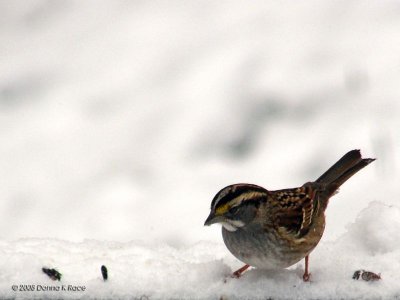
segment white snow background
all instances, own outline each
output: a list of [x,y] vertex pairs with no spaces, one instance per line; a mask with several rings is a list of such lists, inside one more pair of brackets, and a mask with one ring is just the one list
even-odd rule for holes
[[[400,1],[392,1],[13,1],[0,1],[0,298],[150,298],[233,299],[237,298],[284,299],[391,299],[400,297],[400,207],[399,201],[400,100]],[[313,282],[302,283],[303,262],[280,272],[247,271],[241,279],[224,279],[241,264],[224,247],[219,226],[203,227],[212,198],[225,185],[240,182],[256,183],[269,189],[295,187],[316,178],[347,151],[360,148],[364,156],[379,158],[344,184],[327,209],[327,224],[324,237],[309,259]],[[13,292],[12,285],[85,286],[85,292],[59,291]],[[381,273],[382,280],[375,282],[355,281],[351,277],[357,268]],[[55,267],[63,274],[61,282],[52,282],[41,270],[42,266]],[[102,282],[100,268],[104,264],[109,268],[109,281]]]

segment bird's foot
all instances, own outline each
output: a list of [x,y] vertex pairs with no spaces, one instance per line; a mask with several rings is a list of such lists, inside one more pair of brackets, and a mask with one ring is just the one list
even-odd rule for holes
[[303,280],[304,282],[308,282],[310,281],[311,273],[309,273],[309,256],[308,254],[305,258],[305,270],[303,276]]
[[240,278],[242,274],[243,273],[251,266],[249,265],[245,264],[247,265],[245,265],[239,269],[234,272],[233,273],[231,276],[233,278]]
[[311,277],[311,273],[305,272],[303,275],[303,281],[305,282],[309,282]]

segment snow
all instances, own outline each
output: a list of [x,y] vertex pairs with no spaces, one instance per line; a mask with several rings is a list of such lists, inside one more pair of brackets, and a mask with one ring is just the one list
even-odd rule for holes
[[[350,225],[347,232],[335,241],[321,243],[312,254],[310,259],[312,278],[311,283],[303,283],[302,278],[302,264],[285,270],[271,272],[251,269],[238,280],[228,277],[240,264],[227,251],[221,243],[205,241],[182,247],[174,247],[164,244],[150,245],[142,241],[116,242],[85,240],[79,243],[53,239],[22,239],[11,242],[1,242],[1,263],[0,288],[3,297],[36,298],[44,297],[83,298],[119,298],[123,299],[142,298],[158,299],[167,298],[213,299],[217,298],[230,299],[256,298],[263,299],[349,299],[392,299],[400,296],[398,285],[398,275],[400,251],[398,244],[400,228],[400,208],[383,204],[379,202],[373,202],[359,214],[355,222]],[[352,279],[353,273],[360,268],[382,274],[382,280],[369,282]],[[63,274],[60,282],[51,281],[41,270],[42,266],[55,267]],[[11,287],[14,283],[35,285],[35,292],[12,291]],[[85,287],[85,292],[55,291],[49,292],[42,289],[57,287]],[[100,270],[101,264],[108,268],[109,280],[104,283]],[[392,236],[383,235],[381,226],[390,224]]]
[[[0,252],[0,297],[127,298],[146,296],[153,298],[319,298],[392,298],[399,295],[397,270],[399,259],[399,154],[400,72],[398,54],[400,50],[400,7],[398,1],[254,1],[245,4],[241,1],[144,1],[67,1],[0,1]],[[223,187],[231,183],[250,182],[271,189],[294,187],[316,178],[349,149],[361,149],[364,157],[377,157],[376,161],[348,181],[328,205],[325,235],[311,256],[312,284],[301,283],[302,264],[271,274],[252,269],[241,279],[224,281],[224,277],[240,265],[224,246],[218,226],[203,228],[212,197]],[[86,292],[12,292],[12,284],[85,285]],[[350,278],[357,268],[383,273],[380,282],[355,281]],[[51,281],[40,271],[43,266],[58,267],[63,274],[61,283]],[[100,269],[103,264],[109,268],[110,280],[102,283]]]

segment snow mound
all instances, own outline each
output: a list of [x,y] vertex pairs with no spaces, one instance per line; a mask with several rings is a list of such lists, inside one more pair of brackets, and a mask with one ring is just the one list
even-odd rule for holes
[[[376,298],[391,299],[400,296],[397,273],[400,266],[399,256],[400,208],[383,204],[378,202],[373,202],[359,214],[354,223],[348,226],[348,231],[335,242],[326,242],[322,241],[310,257],[312,277],[311,283],[304,283],[301,278],[303,267],[302,263],[288,269],[276,271],[263,271],[251,268],[241,279],[232,279],[228,275],[242,264],[233,258],[223,244],[222,239],[220,243],[202,241],[190,246],[178,248],[167,245],[153,246],[140,241],[123,243],[104,241],[86,240],[80,243],[76,243],[53,239],[23,239],[11,242],[0,241],[0,284],[1,298],[47,298],[60,297],[68,299],[85,298],[159,299],[163,298],[222,299],[256,298],[263,299],[335,299],[339,298],[366,299]],[[353,272],[360,269],[368,270],[382,274],[382,280],[373,282],[352,279]],[[42,266],[55,267],[63,274],[61,282],[50,280],[41,270]],[[13,285],[34,285],[36,290],[28,292],[12,291]],[[43,290],[57,287],[61,288],[76,287],[85,287],[85,291],[49,291]],[[107,265],[110,280],[104,283],[100,270],[101,265]]]
[[346,241],[352,242],[357,251],[366,253],[372,255],[387,254],[399,250],[400,232],[400,210],[397,206],[389,205],[374,201],[369,204],[368,208],[364,209],[359,215],[355,223],[348,226],[348,232],[345,237]]

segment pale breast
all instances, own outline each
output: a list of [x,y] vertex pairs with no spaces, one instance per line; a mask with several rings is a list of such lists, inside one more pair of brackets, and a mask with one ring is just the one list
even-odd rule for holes
[[258,225],[249,225],[232,232],[222,228],[222,233],[224,242],[230,252],[238,259],[245,263],[257,268],[266,269],[275,269],[286,268],[298,262],[311,252],[318,243],[322,235],[324,228],[324,218],[318,220],[306,235],[300,239],[296,239],[294,243],[283,237],[275,231],[267,232]]

